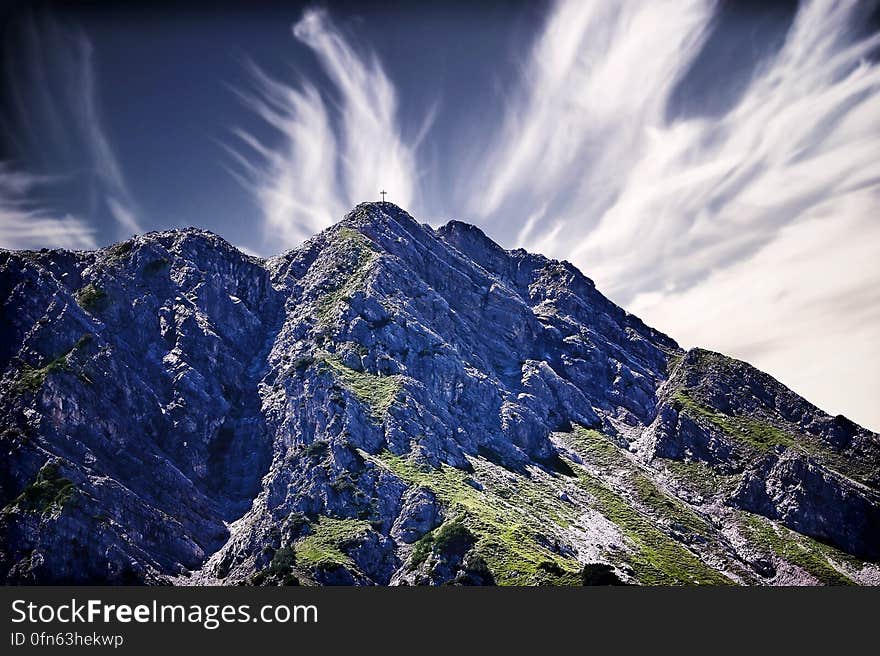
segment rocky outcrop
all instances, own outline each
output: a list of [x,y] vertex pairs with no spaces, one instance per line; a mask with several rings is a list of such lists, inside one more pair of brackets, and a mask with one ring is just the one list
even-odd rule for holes
[[435,494],[426,488],[414,487],[409,490],[403,501],[402,507],[391,529],[391,536],[396,540],[406,544],[410,544],[425,536],[442,522],[442,513]]
[[[682,351],[674,341],[608,301],[574,266],[521,251],[504,251],[475,227],[453,221],[435,232],[390,203],[361,204],[337,224],[292,251],[266,261],[244,255],[214,234],[192,229],[150,233],[97,252],[1,252],[0,437],[6,456],[0,466],[0,578],[9,583],[493,584],[579,584],[584,582],[709,583],[873,582],[876,545],[878,437],[842,418],[832,418],[750,366],[702,350]],[[782,542],[813,555],[795,559]]]
[[830,417],[765,374],[744,363],[696,348],[685,356],[660,394],[660,411],[649,430],[653,457],[704,461],[720,471],[744,472],[728,504],[777,520],[796,531],[865,558],[876,559],[880,556],[880,533],[876,531],[878,506],[877,484],[880,459],[877,436],[842,417]]
[[[189,232],[155,235],[120,244],[104,252],[57,255],[53,253],[2,254],[3,344],[15,344],[4,361],[3,444],[8,454],[2,467],[3,545],[0,569],[9,568],[11,580],[56,581],[151,581],[198,565],[229,538],[225,523],[248,508],[268,464],[270,448],[253,369],[254,354],[265,349],[265,332],[272,324],[278,300],[265,269],[210,233]],[[20,500],[49,461],[74,485],[67,501],[47,510],[22,512]]]
[[847,552],[871,560],[880,559],[880,496],[874,491],[850,480],[791,449],[783,449],[770,454],[745,473],[730,501],[740,508],[778,520],[797,531],[839,546]]

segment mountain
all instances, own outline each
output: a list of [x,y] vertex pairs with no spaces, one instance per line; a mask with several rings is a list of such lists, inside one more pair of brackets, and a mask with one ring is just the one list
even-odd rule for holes
[[367,203],[293,251],[265,260],[245,255],[215,234],[193,229],[150,233],[99,251],[0,251],[0,419],[4,456],[0,470],[0,580],[6,583],[293,584],[878,584],[880,578],[880,437],[839,416],[828,415],[750,365],[700,348],[688,351],[608,300],[573,265],[524,252],[502,250],[476,227],[453,221],[435,231],[390,203]]

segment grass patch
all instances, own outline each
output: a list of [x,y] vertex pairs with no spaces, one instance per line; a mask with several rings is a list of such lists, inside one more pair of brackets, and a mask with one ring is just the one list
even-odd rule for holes
[[752,543],[761,547],[780,558],[804,570],[815,577],[822,585],[855,585],[850,578],[833,567],[828,558],[829,554],[838,560],[861,566],[856,559],[820,542],[791,530],[760,515],[741,512],[740,529]]
[[353,295],[365,287],[366,279],[372,265],[379,256],[367,238],[358,231],[348,228],[343,228],[336,233],[336,240],[334,244],[338,250],[348,258],[350,263],[350,271],[345,279],[338,285],[326,293],[318,302],[316,312],[319,325],[328,327],[338,317],[341,305],[350,300]]
[[[560,555],[549,548],[546,537],[560,531],[563,517],[568,523],[577,517],[577,510],[558,499],[556,491],[548,485],[517,474],[511,481],[509,472],[481,458],[473,459],[475,474],[485,486],[481,491],[468,484],[469,473],[444,464],[437,469],[385,451],[377,456],[363,455],[391,471],[404,481],[430,489],[443,504],[448,514],[457,518],[455,523],[448,522],[415,544],[413,559],[416,564],[423,562],[440,541],[454,537],[461,527],[468,530],[475,540],[474,550],[483,560],[497,583],[501,585],[531,585],[540,584],[579,585],[581,565],[573,557]],[[493,472],[504,472],[504,483],[493,478]]]
[[795,440],[792,435],[766,422],[748,417],[740,417],[727,415],[700,403],[696,400],[685,390],[678,390],[674,398],[684,412],[692,418],[702,418],[707,420],[726,435],[741,442],[761,452],[765,452],[778,445],[785,446],[794,446]]
[[650,510],[652,514],[674,522],[697,534],[706,533],[709,529],[707,522],[679,500],[661,490],[651,479],[640,473],[635,473],[632,481],[637,500]]
[[414,569],[422,565],[433,551],[434,547],[434,540],[433,531],[423,536],[415,543],[410,562],[410,568]]
[[[730,580],[710,567],[677,540],[662,531],[661,524],[676,525],[680,531],[702,536],[711,535],[712,529],[704,519],[683,502],[667,493],[654,483],[643,468],[629,458],[627,454],[602,432],[575,425],[573,432],[557,434],[584,460],[585,467],[577,467],[579,484],[595,499],[597,510],[618,527],[637,549],[623,559],[633,567],[639,582],[650,585],[709,584],[731,584]],[[611,488],[611,481],[621,489],[620,493]]]
[[590,429],[575,424],[572,432],[559,434],[581,457],[598,468],[608,470],[630,469],[633,465],[617,446],[603,433],[594,429]]
[[[413,460],[385,452],[373,458],[412,485],[422,485],[432,490],[446,507],[448,515],[458,517],[476,539],[475,551],[482,556],[499,584],[530,585],[545,583],[580,585],[583,581],[583,567],[574,557],[560,554],[549,543],[561,536],[582,515],[582,507],[559,500],[559,492],[571,483],[547,477],[528,477],[506,471],[482,458],[473,458],[474,477],[483,484],[483,491],[468,485],[466,472],[444,465],[436,469]],[[631,546],[625,551],[610,551],[608,555],[615,563],[630,565],[638,582],[650,585],[732,584],[731,580],[711,567],[675,537],[664,532],[663,525],[679,525],[675,532],[713,535],[712,529],[701,516],[654,484],[645,472],[604,434],[580,428],[562,436],[585,461],[584,467],[566,460],[577,476],[575,480],[592,507],[616,526]],[[412,559],[416,565],[425,560],[434,548],[435,533],[416,543]],[[712,541],[700,547],[713,552],[721,548]],[[618,492],[599,476],[606,476],[622,490]]]
[[289,547],[283,547],[275,551],[274,555],[269,567],[270,573],[285,573],[289,571],[295,563],[295,551]]
[[316,440],[303,446],[302,453],[305,457],[312,459],[313,458],[323,458],[329,451],[329,442],[326,440]]
[[335,355],[324,354],[322,362],[329,367],[338,381],[355,395],[357,399],[368,406],[373,417],[380,420],[385,416],[402,387],[402,376],[396,375],[382,376],[365,372],[360,372],[348,367]]
[[3,510],[17,509],[23,512],[38,512],[42,514],[48,514],[54,512],[61,512],[76,492],[76,486],[72,481],[60,475],[57,463],[47,463],[39,471],[34,481],[24,489],[20,495]]
[[344,471],[329,484],[330,489],[334,490],[337,494],[343,494],[347,493],[352,494],[357,494],[359,490],[349,471]]
[[700,495],[707,498],[715,496],[719,494],[732,492],[739,479],[739,475],[726,475],[718,473],[709,465],[701,461],[685,461],[666,459],[655,459],[654,464],[662,465],[672,477],[690,487]]
[[18,377],[13,385],[13,389],[18,393],[29,392],[36,392],[41,388],[46,379],[51,373],[55,373],[69,369],[67,353],[53,360],[43,367],[37,368],[24,364],[19,371]]
[[796,449],[820,461],[828,467],[843,475],[854,479],[872,487],[871,481],[876,474],[876,466],[857,458],[850,458],[844,453],[837,452],[822,443],[819,437],[798,433],[793,429],[787,431],[757,418],[727,415],[701,403],[687,390],[679,390],[674,398],[683,412],[693,419],[703,418],[717,428],[726,436],[758,453],[765,453],[777,446]]
[[69,357],[74,350],[88,345],[95,337],[90,333],[86,333],[78,339],[72,347],[42,367],[37,368],[27,364],[23,364],[13,385],[13,391],[17,393],[35,392],[40,389],[49,375],[70,369]]
[[622,497],[612,490],[599,479],[585,471],[580,471],[578,481],[595,499],[597,510],[617,526],[636,547],[635,552],[626,555],[623,560],[632,567],[640,583],[647,585],[691,585],[696,584],[727,585],[733,582],[710,567],[680,543],[658,529],[654,520],[647,517],[633,507]]
[[121,259],[130,254],[133,249],[134,244],[131,240],[112,245],[108,250],[108,260],[112,261]]
[[696,533],[707,533],[710,528],[704,519],[677,498],[667,493],[654,483],[642,467],[629,458],[623,449],[619,447],[606,435],[599,431],[584,428],[576,425],[571,433],[559,434],[600,476],[613,477],[615,481],[625,487],[635,501],[647,511],[659,519],[677,523]]
[[355,567],[351,557],[344,553],[343,549],[353,543],[371,529],[369,522],[363,520],[334,518],[322,515],[315,523],[311,524],[312,533],[298,541],[294,547],[294,556],[297,563],[306,567],[319,567],[326,568],[336,566]]
[[673,353],[669,358],[667,362],[667,372],[670,374],[678,368],[682,361],[684,357],[684,353]]
[[270,579],[279,582],[284,586],[299,586],[299,578],[293,573],[293,569],[296,564],[296,558],[294,549],[290,547],[283,547],[276,550],[268,567],[254,574],[251,578],[251,585],[261,585]]
[[446,551],[457,549],[459,545],[466,545],[475,542],[475,538],[464,522],[464,518],[460,516],[452,520],[445,522],[438,528],[422,537],[415,544],[411,559],[411,567],[415,568],[420,565],[432,554],[440,554]]
[[101,309],[106,306],[107,299],[107,295],[105,291],[93,283],[89,283],[78,291],[75,296],[78,303],[83,309],[89,312],[94,312]]
[[462,516],[446,522],[434,531],[434,546],[437,551],[443,551],[454,547],[461,542],[473,539],[473,536],[464,524]]

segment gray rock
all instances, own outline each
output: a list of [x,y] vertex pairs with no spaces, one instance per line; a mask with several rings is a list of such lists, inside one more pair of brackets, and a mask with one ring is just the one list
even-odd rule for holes
[[[826,415],[765,374],[737,361],[696,349],[684,354],[674,341],[607,300],[574,266],[517,250],[506,252],[475,227],[454,221],[435,231],[389,203],[359,205],[339,223],[285,254],[265,260],[244,255],[216,235],[195,229],[150,233],[96,252],[0,252],[0,447],[0,581],[7,583],[272,583],[297,580],[318,584],[491,583],[512,573],[490,570],[485,551],[531,539],[546,560],[504,566],[536,573],[534,581],[577,581],[554,559],[620,558],[628,550],[590,492],[558,492],[561,479],[576,482],[595,454],[559,445],[559,434],[579,425],[608,435],[613,452],[663,494],[674,494],[660,475],[662,461],[699,461],[721,476],[743,475],[737,489],[700,490],[711,500],[697,509],[687,504],[694,490],[659,505],[639,500],[612,466],[603,484],[662,530],[670,523],[655,513],[680,503],[707,520],[705,545],[688,537],[692,549],[715,549],[704,561],[747,582],[762,582],[740,566],[743,559],[721,529],[735,508],[759,513],[863,557],[877,556],[878,437],[843,418]],[[478,515],[471,526],[498,533],[454,540],[412,568],[411,553],[463,507]],[[546,540],[517,527],[520,522],[575,511]],[[769,449],[780,445],[790,450],[764,461]],[[556,486],[543,498],[535,486]],[[683,522],[677,536],[694,535]]]
[[414,542],[441,524],[443,518],[441,509],[434,493],[424,487],[412,487],[405,496],[402,508],[391,530],[391,535],[394,539],[407,544]]
[[746,472],[730,500],[733,505],[780,521],[796,531],[838,546],[845,551],[870,560],[880,559],[880,495],[826,468],[807,457],[791,449],[786,449],[779,453],[771,453],[754,467]]

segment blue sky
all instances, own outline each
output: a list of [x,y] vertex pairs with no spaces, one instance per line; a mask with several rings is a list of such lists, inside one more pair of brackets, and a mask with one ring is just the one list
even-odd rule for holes
[[91,248],[148,230],[190,225],[212,229],[247,251],[272,256],[339,219],[356,202],[377,197],[380,188],[420,220],[437,225],[454,218],[478,224],[505,247],[522,247],[574,262],[611,298],[687,345],[704,345],[753,362],[828,410],[880,430],[880,97],[878,11],[871,1],[715,2],[708,0],[561,0],[557,2],[399,2],[196,4],[158,2],[22,4],[2,15],[3,92],[0,96],[0,246]]

